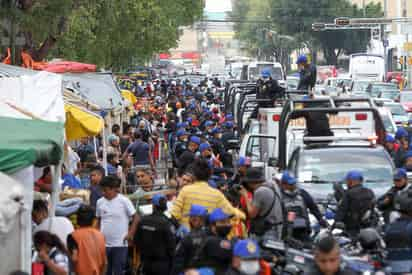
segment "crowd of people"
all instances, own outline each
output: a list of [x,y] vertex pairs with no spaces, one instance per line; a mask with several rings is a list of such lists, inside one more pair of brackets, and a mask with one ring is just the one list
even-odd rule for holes
[[[138,96],[145,97],[150,104],[150,110],[140,110],[124,125],[113,125],[111,135],[107,137],[107,166],[103,160],[102,140],[85,138],[77,144],[66,145],[67,157],[62,172],[62,190],[87,190],[87,198],[68,215],[59,216],[49,215],[49,205],[42,199],[34,200],[33,210],[35,263],[43,265],[46,274],[108,274],[113,275],[142,273],[146,275],[165,274],[270,274],[270,262],[276,262],[272,254],[261,247],[261,241],[267,239],[305,244],[310,243],[314,254],[314,264],[308,270],[308,274],[353,274],[350,268],[341,266],[339,243],[330,235],[323,236],[314,241],[311,236],[311,213],[322,227],[330,226],[310,194],[299,186],[293,174],[285,170],[277,179],[266,179],[263,169],[252,167],[250,156],[236,157],[229,141],[238,138],[238,132],[232,114],[224,112],[220,106],[222,100],[217,92],[209,95],[211,87],[193,87],[189,81],[155,81],[144,89],[138,85],[131,87]],[[343,180],[349,189],[339,198],[334,227],[342,228],[351,235],[359,234],[362,229],[372,225],[373,221],[362,221],[363,214],[377,206],[383,211],[398,210],[402,217],[386,228],[388,241],[395,238],[399,228],[397,223],[412,224],[412,208],[404,201],[399,208],[395,202],[408,185],[406,172],[412,164],[412,156],[409,152],[409,140],[407,145],[401,132],[396,138],[387,137],[386,146],[399,168],[395,173],[394,186],[385,196],[376,201],[374,193],[363,185],[363,174],[357,170],[349,171]],[[45,168],[34,186],[37,192],[50,193],[52,189],[50,168]],[[171,165],[166,173],[160,172],[159,167],[164,150]],[[141,205],[152,205],[151,214],[144,213]],[[395,241],[389,243],[396,246]]]

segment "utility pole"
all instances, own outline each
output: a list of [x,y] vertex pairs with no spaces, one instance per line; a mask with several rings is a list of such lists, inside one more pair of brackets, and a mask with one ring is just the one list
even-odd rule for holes
[[362,0],[362,5],[363,13],[363,17],[366,18],[366,5],[365,0]]

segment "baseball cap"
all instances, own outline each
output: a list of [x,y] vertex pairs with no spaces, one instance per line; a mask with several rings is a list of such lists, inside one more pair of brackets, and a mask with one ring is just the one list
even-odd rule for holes
[[385,140],[386,142],[393,143],[395,142],[395,139],[392,135],[388,134],[387,133]]
[[281,178],[281,183],[285,183],[289,185],[295,185],[296,183],[296,178],[289,173],[289,171],[284,171]]
[[207,143],[202,143],[201,145],[200,143],[199,150],[201,152],[202,154],[202,152],[211,148],[209,144]]
[[176,136],[179,137],[186,135],[188,135],[188,133],[183,129],[181,129],[176,132]]
[[185,120],[190,124],[192,123],[193,119],[190,117]]
[[210,121],[206,121],[205,123],[205,127],[209,127],[214,125],[214,123],[213,122],[209,120]]
[[354,170],[352,170],[348,172],[345,177],[345,181],[352,180],[358,180],[362,181],[363,179],[363,175],[360,171]]
[[261,76],[265,78],[267,78],[271,76],[271,72],[270,69],[265,69],[261,71]]
[[231,121],[229,120],[233,120],[233,115],[231,114],[226,114],[225,119]]
[[193,217],[204,217],[206,216],[208,212],[206,207],[202,206],[203,205],[192,204],[190,210],[188,214],[188,216]]
[[307,56],[303,54],[299,56],[297,60],[296,64],[307,63],[308,61]]
[[403,137],[408,137],[408,132],[403,127],[399,127],[396,132],[395,137],[396,139],[405,138]]
[[399,180],[403,178],[407,178],[407,171],[403,168],[398,168],[400,169],[396,169],[394,175],[394,180]]
[[198,145],[202,144],[201,143],[201,139],[197,136],[193,136],[190,138],[190,142],[194,143]]
[[239,257],[243,259],[256,259],[260,258],[260,252],[259,247],[256,242],[256,241],[250,239],[246,239],[244,240],[240,240],[235,243],[233,250],[233,254],[234,256]]
[[221,129],[218,127],[216,127],[212,129],[212,134],[216,134],[221,133]]
[[158,193],[159,194],[155,194],[152,198],[152,204],[156,206],[159,206],[160,202],[160,200],[164,199],[165,200],[166,200],[166,196],[164,194]]
[[225,220],[232,217],[234,215],[229,215],[225,213],[222,209],[223,208],[216,208],[210,213],[209,218],[209,222],[212,223],[216,222],[217,221]]
[[249,157],[240,157],[238,162],[238,166],[249,166],[251,165],[251,161]]
[[232,121],[228,121],[226,122],[222,125],[226,128],[233,128],[234,126],[233,122]]

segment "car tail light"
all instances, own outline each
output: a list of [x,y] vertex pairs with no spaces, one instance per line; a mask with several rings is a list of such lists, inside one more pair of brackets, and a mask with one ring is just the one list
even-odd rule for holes
[[355,115],[355,119],[359,121],[367,120],[367,114],[363,113],[358,113]]
[[278,114],[274,114],[272,117],[272,120],[276,122],[279,121],[280,121],[280,117],[282,117]]

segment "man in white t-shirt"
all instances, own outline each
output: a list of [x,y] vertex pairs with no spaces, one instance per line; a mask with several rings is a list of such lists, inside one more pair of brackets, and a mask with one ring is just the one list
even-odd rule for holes
[[[138,221],[138,216],[132,202],[126,197],[118,193],[120,185],[120,179],[115,176],[105,176],[100,183],[104,196],[97,201],[96,211],[96,215],[98,219],[98,224],[101,231],[105,237],[106,243],[106,251],[108,263],[107,270],[107,274],[123,274],[126,263],[128,251],[128,241],[132,240],[135,233]],[[129,230],[129,223],[132,219],[132,224]]]
[[67,236],[73,232],[74,228],[70,220],[65,217],[49,217],[48,206],[46,202],[42,200],[36,200],[33,202],[32,219],[36,225],[33,231],[33,235],[39,231],[48,231],[58,236],[64,245],[67,243]]

